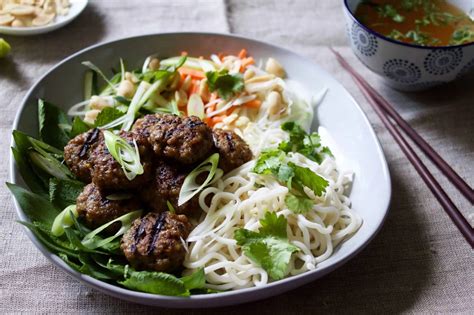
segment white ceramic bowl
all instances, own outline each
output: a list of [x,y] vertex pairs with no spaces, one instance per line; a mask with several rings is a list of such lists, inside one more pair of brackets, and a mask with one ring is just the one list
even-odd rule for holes
[[[356,173],[350,196],[355,210],[361,215],[364,221],[362,226],[356,234],[337,248],[331,257],[318,265],[316,270],[268,284],[262,287],[245,289],[215,294],[192,296],[188,298],[160,296],[132,291],[100,281],[74,271],[55,255],[49,252],[31,232],[25,230],[29,237],[42,253],[55,264],[75,278],[100,291],[119,298],[139,303],[167,307],[212,307],[247,302],[275,295],[315,280],[340,266],[362,250],[375,235],[380,228],[388,210],[391,192],[391,184],[386,161],[381,148],[372,128],[363,112],[346,90],[326,72],[309,60],[287,50],[261,42],[236,36],[198,33],[168,33],[128,38],[99,45],[81,51],[61,62],[39,80],[27,94],[17,114],[13,128],[33,135],[37,135],[37,98],[43,98],[66,109],[81,100],[82,94],[84,68],[80,61],[90,60],[102,69],[111,69],[121,56],[131,68],[138,68],[147,56],[158,52],[160,58],[175,55],[184,50],[193,55],[208,55],[215,52],[234,53],[245,47],[256,59],[273,57],[279,60],[287,71],[289,78],[299,81],[309,92],[316,93],[325,87],[329,89],[324,102],[317,108],[313,128],[323,126],[329,131],[339,148],[333,151],[342,167],[351,169]],[[25,186],[11,156],[11,178],[12,182]],[[28,220],[23,211],[15,204],[20,220]]]
[[67,15],[63,16],[57,16],[53,22],[53,23],[44,26],[36,27],[14,27],[0,26],[0,34],[3,34],[19,36],[26,36],[42,34],[50,32],[60,28],[66,25],[76,18],[85,8],[87,6],[88,0],[70,0],[71,6],[69,11]]
[[[445,47],[427,47],[399,42],[384,36],[371,30],[362,24],[354,15],[355,10],[362,0],[344,0],[344,9],[348,38],[355,54],[365,66],[382,77],[387,84],[397,89],[405,91],[416,91],[431,88],[454,80],[474,69],[474,43]],[[447,0],[468,13],[474,11],[474,1],[470,0]]]

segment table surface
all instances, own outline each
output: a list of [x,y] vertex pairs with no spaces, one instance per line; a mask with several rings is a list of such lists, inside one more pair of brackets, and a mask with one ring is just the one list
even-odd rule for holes
[[[67,27],[46,35],[22,38],[5,36],[14,49],[9,58],[0,61],[0,159],[3,163],[0,172],[1,182],[7,181],[11,126],[16,112],[26,92],[38,78],[59,61],[73,53],[90,45],[127,36],[170,31],[197,31],[228,32],[252,37],[283,46],[307,56],[322,66],[348,89],[366,112],[381,142],[387,158],[392,178],[393,190],[391,209],[381,232],[363,252],[340,269],[317,281],[282,295],[254,303],[214,310],[192,310],[185,313],[218,313],[237,314],[255,311],[262,313],[346,313],[445,312],[474,313],[474,267],[473,252],[438,204],[371,109],[346,72],[342,70],[327,47],[335,46],[395,106],[403,116],[453,167],[472,187],[474,183],[474,142],[473,137],[474,115],[474,76],[469,76],[442,88],[423,93],[407,94],[394,91],[383,85],[376,76],[364,68],[350,51],[345,36],[341,0],[285,1],[222,0],[138,1],[101,0],[91,1],[85,11]],[[3,183],[0,187],[0,202],[3,206],[0,217],[0,312],[36,312],[49,313],[70,312],[117,313],[161,311],[152,308],[129,303],[102,294],[79,283],[51,264],[31,243],[16,220],[12,198]],[[465,215],[473,214],[474,210],[436,169],[430,168]],[[183,312],[178,310],[167,310],[168,315]]]

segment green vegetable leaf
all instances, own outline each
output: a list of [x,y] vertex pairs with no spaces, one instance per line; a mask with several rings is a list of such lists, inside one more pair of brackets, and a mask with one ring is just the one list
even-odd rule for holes
[[278,216],[273,212],[267,212],[262,220],[260,220],[261,227],[257,233],[246,229],[239,229],[235,231],[234,236],[237,242],[242,248],[246,256],[266,270],[271,278],[275,280],[282,279],[285,275],[292,253],[299,251],[297,247],[288,242],[286,231],[287,221],[284,216]]
[[67,114],[57,107],[40,99],[38,102],[39,130],[40,139],[46,143],[55,147],[59,149],[63,149],[70,139],[66,127],[69,127],[69,122],[67,116]]
[[71,204],[75,204],[78,196],[82,191],[84,186],[83,182],[68,180],[62,180],[55,178],[51,178],[49,182],[49,197],[51,202],[59,208],[64,208]]
[[133,270],[128,272],[127,277],[124,281],[119,281],[123,286],[130,289],[149,293],[173,296],[177,296],[184,295],[188,292],[183,281],[170,274],[159,272],[142,271],[138,272]]
[[24,212],[30,219],[34,221],[38,221],[44,224],[45,226],[50,227],[56,216],[59,214],[60,210],[53,205],[49,200],[39,195],[29,191],[17,185],[10,183],[5,183],[11,192],[14,196],[21,208]]
[[286,156],[284,152],[278,149],[267,150],[262,152],[256,162],[254,167],[252,171],[258,174],[278,174],[280,167]]
[[73,121],[70,133],[70,138],[74,138],[76,136],[89,130],[90,128],[90,126],[85,123],[82,119],[76,116]]
[[328,185],[329,184],[327,180],[311,171],[309,168],[299,166],[295,164],[290,162],[288,165],[294,170],[295,175],[293,181],[296,184],[308,187],[313,191],[315,195],[320,196],[322,195]]
[[314,201],[304,196],[298,196],[291,193],[288,193],[286,197],[285,198],[285,203],[289,210],[293,212],[298,214],[302,214],[306,213],[311,210],[314,204]]
[[[28,159],[28,155],[23,151],[15,147],[12,147],[12,153],[16,163],[16,165],[23,179],[29,188],[35,193],[42,194],[46,193],[46,189],[43,181],[37,176],[32,167]],[[14,132],[14,138],[15,136],[15,130]]]
[[290,137],[289,141],[281,142],[279,145],[279,149],[287,153],[290,152],[297,152],[316,162],[321,163],[325,156],[332,156],[332,154],[328,147],[322,147],[320,142],[321,140],[319,134],[314,132],[310,134],[306,133],[299,125],[294,122],[286,122],[280,127],[284,130],[288,132]]
[[123,116],[124,116],[124,113],[117,109],[112,107],[105,107],[105,108],[101,110],[99,114],[97,116],[94,123],[95,127],[99,127],[104,126],[110,123]]
[[236,93],[241,92],[244,88],[244,82],[242,74],[229,74],[227,70],[224,69],[218,72],[212,71],[206,72],[206,76],[208,81],[208,85],[211,92],[217,91],[220,97],[224,99],[228,99],[235,95]]
[[205,275],[204,268],[201,268],[192,274],[181,278],[181,281],[183,281],[185,288],[190,291],[190,290],[199,289],[204,289],[206,281],[205,280]]

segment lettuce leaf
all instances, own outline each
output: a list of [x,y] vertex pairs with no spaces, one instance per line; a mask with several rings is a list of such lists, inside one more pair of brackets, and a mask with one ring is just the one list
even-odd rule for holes
[[70,139],[68,133],[67,129],[70,127],[68,119],[67,114],[59,108],[51,104],[40,99],[38,102],[39,130],[39,135],[41,140],[50,145],[54,147],[59,149],[63,149]]

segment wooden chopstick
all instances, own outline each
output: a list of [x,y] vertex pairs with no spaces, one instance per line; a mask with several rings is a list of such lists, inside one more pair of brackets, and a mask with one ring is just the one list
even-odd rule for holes
[[418,146],[430,159],[438,168],[466,198],[472,204],[474,204],[474,191],[452,168],[417,132],[403,119],[387,100],[384,99],[373,87],[369,85],[367,81],[348,64],[344,58],[341,62],[346,69],[362,84],[365,89],[369,90],[372,97],[376,99],[378,103],[390,116],[398,125]]
[[433,176],[405,139],[397,128],[397,125],[390,120],[388,111],[380,104],[378,100],[367,87],[370,86],[347,62],[339,53],[332,48],[330,48],[337,58],[340,63],[352,76],[354,80],[374,110],[379,116],[383,123],[409,160],[438,201],[473,249],[474,247],[474,230]]

